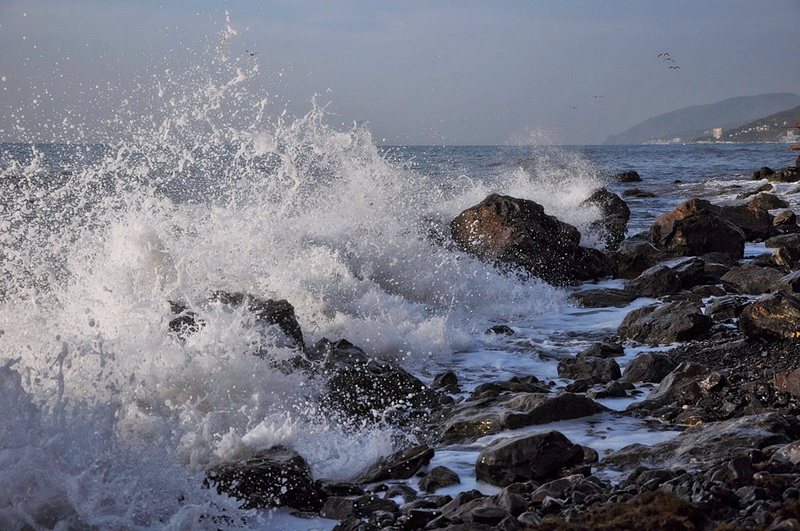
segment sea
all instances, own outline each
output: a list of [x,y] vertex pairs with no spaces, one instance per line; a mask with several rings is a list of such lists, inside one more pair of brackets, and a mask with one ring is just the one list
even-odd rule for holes
[[[493,192],[529,199],[580,230],[583,245],[602,248],[604,240],[594,224],[601,212],[582,202],[600,186],[619,194],[636,187],[653,197],[625,196],[632,213],[628,235],[648,230],[655,217],[696,196],[724,205],[765,183],[751,180],[755,169],[793,165],[795,156],[784,144],[688,144],[617,146],[387,146],[375,140],[366,124],[337,125],[324,104],[311,100],[306,114],[275,113],[268,98],[249,82],[256,72],[225,63],[213,75],[163,76],[142,91],[140,106],[122,106],[123,115],[108,117],[120,133],[115,141],[23,142],[0,144],[0,529],[332,529],[336,521],[296,516],[287,510],[244,511],[238,502],[203,485],[205,469],[281,443],[303,455],[316,478],[349,479],[377,459],[420,439],[415,429],[327,416],[319,406],[320,382],[275,368],[296,353],[269,330],[255,326],[248,311],[209,302],[209,294],[220,290],[291,302],[308,345],[322,339],[347,339],[375,357],[395,362],[427,383],[442,371],[456,371],[464,397],[480,383],[530,375],[560,387],[557,362],[614,333],[628,311],[655,301],[642,298],[623,308],[580,308],[569,295],[581,286],[562,288],[493,268],[446,244],[449,221]],[[632,443],[652,444],[676,436],[675,430],[611,412],[584,419],[497,434],[471,443],[438,447],[431,466],[446,465],[458,473],[462,483],[439,492],[447,495],[474,488],[490,495],[497,489],[475,480],[476,455],[496,437],[552,428],[604,455]],[[176,301],[188,307],[206,322],[196,333],[180,338],[168,328]],[[627,344],[621,366],[643,351],[666,348]],[[776,189],[797,209],[796,185],[776,184]],[[601,403],[619,412],[646,392],[636,398],[606,399]],[[612,176],[633,169],[643,181],[621,184]],[[509,325],[515,335],[486,334],[494,325]],[[608,279],[591,286],[621,287],[621,280]],[[764,252],[763,245],[749,244],[748,257]]]

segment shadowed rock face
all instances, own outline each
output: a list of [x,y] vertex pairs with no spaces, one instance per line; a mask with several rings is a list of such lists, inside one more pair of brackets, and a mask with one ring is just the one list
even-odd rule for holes
[[737,260],[743,257],[745,238],[744,233],[721,215],[718,207],[705,200],[694,199],[680,204],[676,209],[657,218],[650,229],[649,238],[652,244],[659,249],[674,255],[685,256],[698,256],[714,252],[724,253]]
[[743,310],[739,320],[739,327],[748,337],[768,340],[785,339],[795,339],[800,338],[800,298],[781,290],[777,292],[760,298]]
[[462,250],[486,262],[523,269],[547,282],[557,284],[568,284],[610,276],[614,270],[613,262],[600,251],[579,246],[581,235],[576,228],[544,213],[543,207],[533,201],[495,194],[491,194],[479,204],[462,212],[450,224],[453,239]]

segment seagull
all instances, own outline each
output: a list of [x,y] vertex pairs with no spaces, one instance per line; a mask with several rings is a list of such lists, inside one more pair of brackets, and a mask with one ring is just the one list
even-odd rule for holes
[[661,53],[656,57],[669,57],[670,54],[665,52],[666,53]]
[[668,57],[664,59],[663,58],[662,62],[669,61],[676,62],[670,57]]
[[246,50],[246,51],[251,57],[256,55],[258,53],[256,52],[249,52],[249,50]]
[[670,66],[669,69],[679,69],[682,67],[678,66]]
[[579,108],[578,107],[570,105],[570,108],[575,109]]
[[597,99],[605,97],[601,95],[594,95],[596,96],[592,96]]

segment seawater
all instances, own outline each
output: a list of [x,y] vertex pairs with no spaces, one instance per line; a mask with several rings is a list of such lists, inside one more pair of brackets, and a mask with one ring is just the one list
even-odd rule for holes
[[[628,186],[613,181],[612,174],[633,168],[645,179],[635,185],[657,197],[631,200],[631,233],[646,229],[654,217],[693,196],[726,203],[754,185],[748,177],[757,167],[790,165],[793,160],[785,145],[407,147],[377,145],[366,126],[333,127],[324,104],[312,100],[305,115],[284,114],[253,82],[259,70],[221,59],[208,68],[160,75],[150,87],[140,88],[138,105],[123,106],[112,120],[121,130],[113,143],[0,144],[0,528],[217,528],[221,520],[231,527],[331,527],[333,523],[242,511],[236,502],[201,485],[206,467],[282,443],[306,457],[316,477],[347,479],[379,457],[416,440],[416,434],[383,424],[364,424],[323,415],[317,405],[319,382],[276,370],[273,363],[294,355],[272,331],[257,328],[248,312],[208,301],[210,292],[223,290],[288,301],[294,306],[307,341],[346,338],[374,356],[395,361],[428,382],[442,370],[455,369],[465,392],[486,381],[531,374],[558,385],[556,362],[613,333],[627,311],[652,301],[640,300],[623,309],[581,309],[570,302],[569,291],[495,270],[446,244],[447,225],[456,214],[494,192],[531,199],[581,231],[584,245],[601,247],[603,238],[590,228],[601,213],[581,203],[601,185],[619,193]],[[574,440],[605,452],[633,442],[652,442],[673,434],[648,430],[638,422],[606,416],[556,426]],[[461,488],[493,489],[474,481],[474,457],[491,438],[439,450],[433,464],[446,464],[463,476]],[[188,305],[207,325],[183,340],[169,331],[170,301]],[[494,324],[510,325],[517,333],[510,337],[484,334]],[[629,345],[623,364],[643,349]],[[629,401],[606,401],[611,408],[623,409]],[[269,361],[253,355],[267,350]]]

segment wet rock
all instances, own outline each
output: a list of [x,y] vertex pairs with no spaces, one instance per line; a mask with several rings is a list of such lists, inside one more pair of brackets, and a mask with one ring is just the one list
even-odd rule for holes
[[796,248],[800,247],[800,233],[792,233],[788,234],[784,234],[772,237],[764,242],[765,246],[769,248],[779,248],[783,247],[790,248]]
[[733,320],[738,318],[742,311],[751,301],[746,297],[733,295],[727,296],[719,297],[709,302],[704,308],[704,312],[707,316],[711,317],[714,322],[724,322]]
[[629,363],[624,372],[622,378],[625,381],[633,383],[648,382],[659,383],[670,373],[677,367],[677,363],[666,354],[653,352],[646,352],[640,354]]
[[752,179],[755,180],[759,180],[768,178],[776,173],[770,168],[765,166],[754,172]]
[[661,262],[670,258],[669,254],[657,248],[648,240],[646,235],[632,236],[622,242],[614,255],[617,263],[617,276],[624,279],[632,279],[637,277],[643,272]]
[[469,400],[497,396],[502,393],[549,393],[549,388],[543,384],[534,376],[516,376],[504,381],[487,382],[476,386]]
[[612,180],[623,183],[639,182],[643,181],[637,171],[629,170],[615,174],[612,178]]
[[513,336],[517,333],[510,327],[506,325],[496,325],[489,328],[486,332],[486,334]]
[[761,241],[769,237],[772,226],[772,218],[767,209],[757,203],[755,207],[750,204],[746,205],[724,206],[720,207],[720,214],[728,221],[742,230],[747,241]]
[[437,466],[430,470],[420,481],[419,488],[424,491],[430,493],[434,492],[439,489],[454,485],[460,483],[460,478],[454,471],[444,466]]
[[626,203],[618,195],[611,192],[605,188],[600,188],[594,192],[585,200],[579,205],[579,209],[585,206],[596,206],[600,208],[602,215],[601,219],[593,223],[589,229],[602,229],[607,252],[616,250],[624,239],[627,230],[627,226],[630,216],[630,210]]
[[622,197],[647,198],[652,198],[656,197],[654,193],[636,188],[627,189],[622,192]]
[[772,182],[792,183],[800,181],[800,172],[797,167],[790,166],[773,173],[772,175],[767,176],[767,179]]
[[589,308],[620,307],[626,306],[638,297],[636,294],[628,290],[608,288],[598,288],[579,291],[572,294],[571,298],[577,301],[581,306]]
[[761,192],[768,192],[774,190],[774,185],[769,183],[765,183],[753,190],[748,191],[741,194],[736,197],[736,199],[745,199],[753,196]]
[[624,470],[634,468],[643,464],[650,467],[660,468],[669,467],[696,467],[703,464],[724,462],[740,455],[752,448],[761,449],[774,444],[787,444],[797,436],[799,426],[797,419],[774,413],[741,417],[733,420],[710,423],[688,428],[674,439],[650,446],[636,444],[628,446],[604,458],[603,463],[611,468]]
[[450,393],[459,393],[460,389],[458,383],[458,378],[454,371],[450,370],[436,375],[433,380],[431,386],[432,389],[438,389]]
[[558,363],[557,369],[559,378],[566,378],[575,380],[582,379],[586,379],[590,380],[594,383],[606,383],[621,377],[621,373],[620,368],[616,361],[610,358],[580,357],[564,359]]
[[788,207],[789,203],[779,198],[775,195],[766,192],[762,192],[753,197],[747,206],[754,209],[771,210]]
[[406,418],[419,417],[439,403],[440,395],[426,386],[423,382],[394,363],[369,357],[363,350],[343,339],[333,343],[324,338],[315,345],[313,359],[321,358],[321,366],[319,372],[327,377],[327,392],[320,398],[323,406],[342,412],[353,418],[369,421],[392,420],[400,423]]
[[649,238],[655,247],[671,254],[682,256],[699,256],[712,252],[722,252],[736,259],[743,258],[745,238],[744,233],[720,214],[718,207],[705,200],[695,199],[680,204],[676,209],[660,216],[654,222],[649,233]]
[[763,296],[745,308],[742,312],[739,319],[739,327],[747,337],[769,340],[780,339],[792,339],[800,337],[800,299],[784,291],[779,291],[775,293]]
[[422,444],[398,451],[391,455],[380,459],[356,476],[352,481],[359,483],[369,483],[394,479],[406,479],[410,478],[430,462],[434,455],[434,450],[426,445]]
[[312,478],[310,469],[301,455],[280,445],[254,454],[250,457],[234,463],[227,463],[214,467],[207,472],[208,481],[220,492],[224,492],[241,501],[244,508],[292,507],[296,509],[318,511],[323,505],[324,495]]
[[658,298],[662,296],[678,292],[681,288],[681,280],[676,272],[671,268],[665,265],[656,265],[642,272],[637,278],[630,280],[626,283],[625,289],[633,293],[638,297],[643,297]]
[[712,322],[711,318],[703,314],[698,304],[686,301],[677,301],[659,305],[652,305],[637,309],[628,313],[618,328],[618,335],[623,339],[630,339],[641,343],[652,344],[667,344],[682,341],[686,341],[700,337],[710,329]]
[[699,382],[711,371],[706,367],[692,362],[684,362],[679,365],[662,380],[659,386],[652,390],[642,402],[632,404],[628,409],[632,410],[643,409],[652,411],[657,408],[668,405],[673,403],[678,406],[696,403],[704,394]]
[[576,355],[576,358],[592,357],[601,358],[609,358],[623,356],[624,354],[624,346],[618,342],[607,340],[593,343],[583,351]]
[[581,463],[583,459],[583,451],[581,447],[574,444],[561,433],[554,431],[529,435],[523,435],[511,438],[502,438],[494,441],[480,453],[476,465],[477,479],[496,486],[505,486],[518,481],[536,480],[546,478],[567,467]]
[[786,210],[776,214],[773,218],[772,223],[772,227],[777,227],[795,225],[796,227],[797,218],[795,213],[791,210]]
[[514,395],[501,395],[497,397],[466,401],[450,408],[442,413],[443,418],[437,424],[441,432],[441,441],[445,443],[465,442],[482,436],[507,430],[588,416],[607,411],[605,407],[585,397],[569,393],[564,392],[553,395],[536,393],[522,393]]
[[777,282],[785,275],[779,270],[772,268],[759,266],[752,263],[746,263],[741,266],[735,266],[720,279],[726,290],[730,292],[746,295],[757,295],[770,292],[775,288]]
[[543,207],[533,201],[492,194],[479,204],[462,212],[450,224],[453,239],[462,250],[477,257],[483,261],[522,269],[547,282],[557,284],[568,284],[610,276],[613,272],[613,265],[610,259],[600,251],[580,246],[580,233],[576,228],[544,213]]
[[245,306],[255,317],[256,324],[261,324],[265,326],[274,326],[282,332],[287,342],[286,346],[304,349],[305,345],[301,328],[296,318],[294,307],[286,300],[263,299],[244,293],[237,292],[233,293],[222,291],[215,291],[209,297],[209,301],[233,307]]

